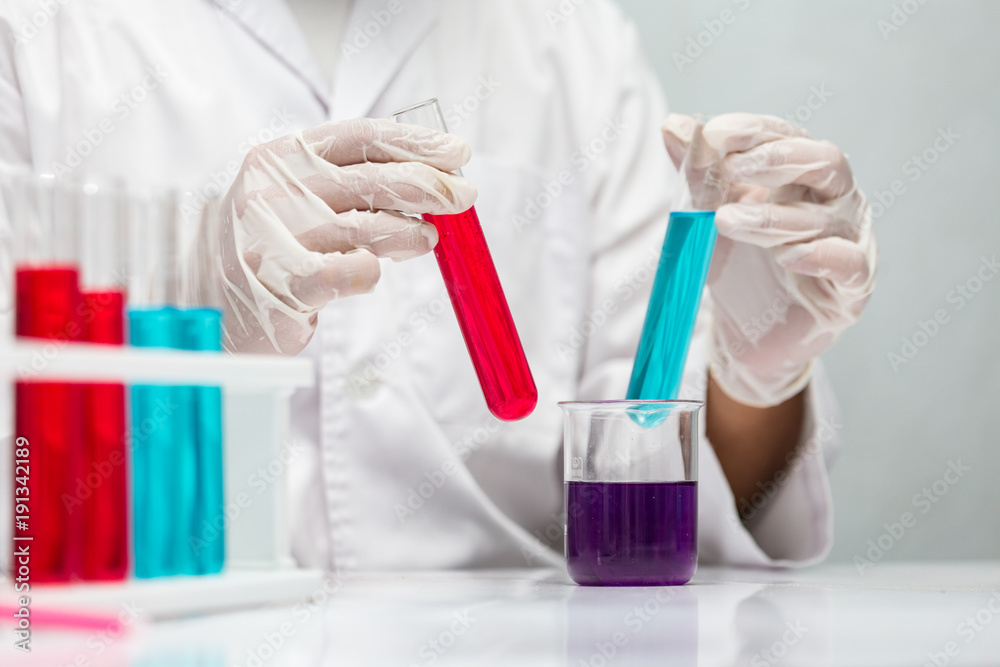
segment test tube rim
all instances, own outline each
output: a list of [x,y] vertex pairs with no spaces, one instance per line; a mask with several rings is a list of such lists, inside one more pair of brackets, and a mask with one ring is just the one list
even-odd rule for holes
[[608,399],[606,400],[584,401],[567,401],[559,402],[558,405],[564,409],[583,409],[591,407],[597,408],[606,407],[610,405],[638,405],[651,406],[660,405],[665,408],[686,406],[692,408],[703,408],[706,402],[687,399],[641,399],[637,400],[619,399]]
[[394,120],[399,116],[409,113],[426,106],[434,105],[438,105],[439,101],[437,97],[433,97],[428,99],[421,101],[398,110],[392,113],[391,116]]

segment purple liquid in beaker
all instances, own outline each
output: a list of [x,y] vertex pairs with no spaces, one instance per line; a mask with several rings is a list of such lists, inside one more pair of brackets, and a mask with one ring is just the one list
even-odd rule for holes
[[689,581],[695,572],[697,561],[697,481],[675,482],[567,482],[565,490],[567,520],[566,541],[566,560],[570,576],[580,585],[627,586],[644,586],[680,585]]

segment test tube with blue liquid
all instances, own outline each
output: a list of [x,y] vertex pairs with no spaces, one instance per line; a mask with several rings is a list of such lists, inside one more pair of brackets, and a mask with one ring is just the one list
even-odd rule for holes
[[[190,525],[190,533],[184,543],[189,546],[194,566],[192,574],[216,574],[224,568],[225,548],[223,429],[223,397],[221,387],[196,385],[185,388],[191,403],[191,425],[193,430],[196,474],[194,510]],[[205,279],[190,281],[204,283],[196,286],[187,285],[181,294],[182,305],[177,311],[177,347],[183,350],[215,354],[222,354],[222,320],[220,283],[222,269],[215,264],[221,255],[218,246],[217,218],[215,204],[209,204],[201,217],[197,243],[203,254],[202,260],[218,270],[209,270]]]
[[[188,570],[176,545],[186,516],[193,512],[189,504],[192,470],[188,470],[192,457],[184,450],[191,447],[186,413],[189,403],[177,387],[168,385],[136,384],[131,387],[133,462],[133,518],[135,575],[140,578],[167,576]],[[171,197],[136,195],[131,202],[130,235],[131,247],[128,323],[130,343],[133,347],[167,349],[176,347],[177,337],[176,316],[177,284],[175,268],[175,200]]]
[[702,296],[706,283],[716,240],[715,211],[725,200],[727,189],[719,172],[720,154],[705,142],[702,131],[705,125],[699,121],[680,169],[682,182],[691,190],[691,209],[675,211],[671,213],[627,394],[628,400],[671,400],[677,398]]
[[[218,573],[224,565],[224,526],[219,526],[223,501],[222,422],[222,389],[212,386],[139,384],[132,387],[132,403],[135,480],[135,549],[136,577],[145,578],[182,574],[197,575]],[[132,307],[129,312],[131,345],[141,347],[221,353],[221,310],[184,303],[184,288],[179,259],[180,207],[175,195],[138,200],[135,204],[132,288]]]

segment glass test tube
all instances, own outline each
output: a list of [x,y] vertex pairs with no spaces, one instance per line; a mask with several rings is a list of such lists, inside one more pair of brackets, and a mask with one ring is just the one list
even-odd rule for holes
[[[440,237],[434,253],[488,406],[493,415],[504,421],[514,421],[529,416],[537,402],[537,391],[531,373],[476,212],[475,207],[456,215],[424,215],[422,219],[435,225]],[[432,99],[392,114],[397,122],[421,126],[445,132],[447,128],[436,99]]]
[[[63,496],[74,498],[76,481],[82,478],[82,386],[64,382],[36,381],[24,376],[15,386],[15,436],[26,443],[28,466],[14,468],[15,481],[21,476],[29,493],[15,496],[15,505],[27,506],[27,513],[16,510],[14,536],[30,539],[32,583],[67,582],[80,576],[82,565],[83,520],[72,512],[77,505],[63,502]],[[15,275],[15,333],[19,337],[51,340],[56,351],[67,342],[81,340],[83,330],[80,312],[75,215],[77,202],[73,190],[56,185],[53,180],[19,176],[6,184],[5,200],[14,239]]]
[[[84,483],[89,492],[84,501],[85,544],[83,578],[89,580],[123,580],[129,569],[128,516],[128,454],[127,449],[125,387],[119,383],[91,383],[84,387]],[[83,340],[92,343],[117,346],[124,346],[125,330],[124,319],[126,264],[125,241],[126,235],[124,194],[118,189],[85,186],[81,213],[81,313],[84,331]]]
[[719,154],[706,143],[702,134],[703,124],[699,121],[680,170],[683,182],[691,186],[694,196],[692,210],[671,213],[627,393],[627,400],[668,400],[677,398],[701,300],[707,279],[716,239],[715,209],[725,201],[726,188],[718,173]]
[[[195,574],[215,574],[223,569],[225,557],[223,402],[222,388],[212,386],[191,386],[185,388],[191,401],[191,426],[194,440],[195,470],[194,506],[189,526],[189,536],[184,542],[189,545]],[[213,271],[208,271],[207,284],[198,289],[184,289],[182,300],[200,298],[208,301],[200,305],[183,304],[177,311],[177,345],[179,349],[212,353],[222,353],[222,310],[216,307],[221,300]],[[201,217],[197,242],[206,262],[215,262],[221,256],[218,249],[218,220],[214,206],[210,205]]]
[[[137,385],[132,388],[135,473],[136,576],[144,578],[184,574],[212,574],[223,570],[225,552],[222,393],[220,387],[183,385],[170,386]],[[182,294],[194,295],[198,290],[187,289],[180,268],[179,238],[181,224],[178,199],[172,195],[140,202],[134,220],[137,242],[132,254],[136,270],[131,279],[136,304],[129,310],[130,338],[134,346],[221,353],[221,309],[187,305]],[[214,249],[216,231],[211,217],[203,219],[198,242]],[[210,249],[206,257],[216,257]]]
[[[195,566],[186,556],[188,519],[193,512],[194,445],[190,427],[190,398],[182,388],[166,385],[134,384],[131,389],[133,463],[133,517],[135,573],[138,578],[158,577],[195,571]],[[131,198],[129,220],[131,248],[129,254],[129,342],[134,347],[171,349],[177,347],[176,288],[176,252],[177,202],[174,196],[137,195]]]

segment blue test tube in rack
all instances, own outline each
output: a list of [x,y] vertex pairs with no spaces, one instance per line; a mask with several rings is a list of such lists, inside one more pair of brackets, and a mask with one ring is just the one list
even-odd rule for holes
[[[183,397],[176,386],[135,384],[131,389],[131,409],[133,456],[133,516],[135,571],[137,578],[148,578],[179,573],[180,564],[176,562],[174,545],[183,507],[180,458],[180,425],[183,421]],[[175,309],[169,306],[149,307],[132,306],[128,313],[130,344],[135,347],[168,349],[175,346]]]
[[[222,505],[222,436],[221,389],[187,385],[136,384],[131,389],[133,427],[135,570],[137,578],[216,573],[221,570],[224,558],[224,530],[216,526]],[[184,350],[221,351],[220,311],[211,309],[178,306],[183,289],[179,260],[179,208],[176,196],[168,195],[135,200],[134,205],[131,286],[132,306],[129,311],[130,343],[136,347]]]
[[[192,539],[188,540],[193,559],[195,574],[213,574],[222,571],[225,558],[225,538],[223,512],[223,450],[222,391],[220,387],[204,386],[185,387],[191,402],[192,432],[194,436],[195,500],[191,523]],[[182,308],[176,312],[179,333],[178,348],[191,351],[221,352],[221,311],[210,308]]]

